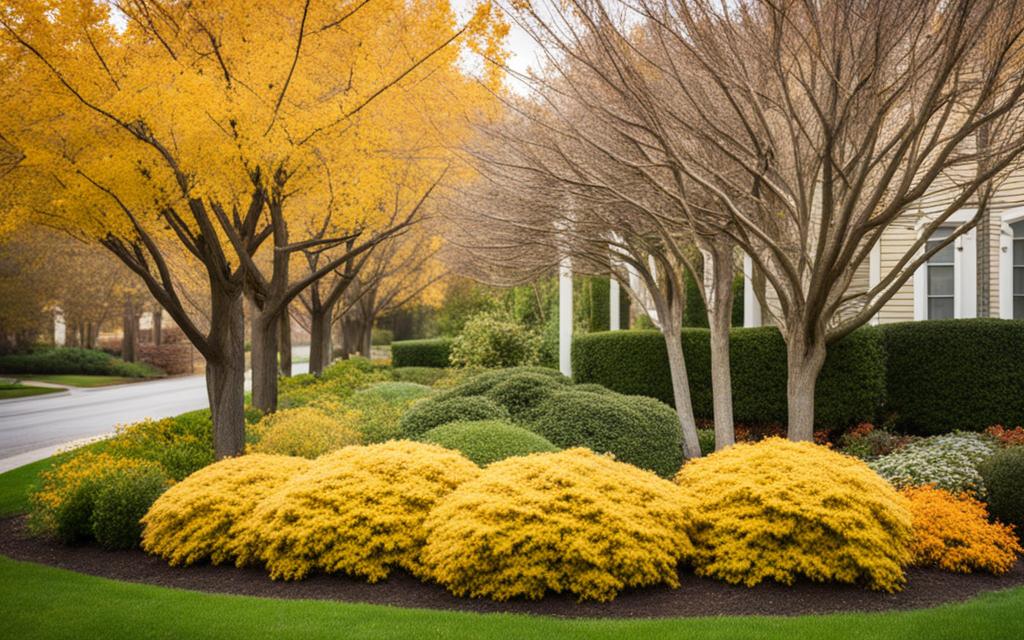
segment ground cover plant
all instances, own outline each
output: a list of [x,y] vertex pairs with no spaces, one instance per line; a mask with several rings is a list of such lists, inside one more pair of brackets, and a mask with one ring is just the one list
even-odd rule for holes
[[938,487],[955,492],[971,492],[983,498],[985,494],[984,482],[978,470],[978,465],[997,450],[998,446],[994,439],[984,434],[964,432],[953,433],[921,439],[876,460],[871,463],[872,468],[885,478],[897,486],[933,484]]
[[505,600],[516,596],[539,600],[548,590],[570,592],[583,599],[610,600],[624,588],[659,584],[678,585],[677,564],[692,553],[688,533],[688,513],[680,489],[655,475],[580,448],[566,451],[511,458],[494,464],[444,498],[425,522],[426,538],[423,559],[428,575],[458,595]]
[[420,437],[421,441],[428,442],[458,451],[477,464],[483,466],[509,457],[557,451],[557,447],[540,435],[511,423],[498,420],[449,422],[429,430]]
[[713,577],[737,584],[755,585],[765,579],[790,584],[800,576],[817,581],[862,583],[873,589],[888,591],[900,590],[904,581],[903,567],[910,558],[912,519],[904,499],[886,482],[861,461],[814,444],[771,438],[754,444],[740,443],[706,458],[689,461],[675,479],[693,501],[691,538],[694,545],[693,564],[698,575]]

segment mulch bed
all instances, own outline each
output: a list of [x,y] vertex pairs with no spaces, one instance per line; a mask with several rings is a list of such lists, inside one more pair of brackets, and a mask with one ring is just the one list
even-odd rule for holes
[[271,581],[262,569],[204,565],[176,568],[140,551],[107,551],[92,545],[71,547],[29,536],[23,516],[0,519],[0,555],[117,580],[208,592],[291,599],[314,599],[472,612],[502,612],[573,617],[637,618],[736,615],[780,615],[789,616],[843,612],[869,612],[916,609],[965,600],[982,593],[1024,585],[1024,562],[1019,561],[1011,572],[998,578],[984,573],[963,575],[928,569],[912,569],[907,572],[908,584],[902,592],[894,594],[880,593],[849,585],[822,584],[804,581],[788,586],[768,582],[750,589],[683,573],[680,588],[654,587],[625,591],[610,603],[579,603],[569,594],[550,594],[540,601],[515,600],[502,603],[487,600],[455,598],[439,585],[423,583],[402,572],[395,572],[389,579],[373,585],[340,575],[314,575],[300,582]]

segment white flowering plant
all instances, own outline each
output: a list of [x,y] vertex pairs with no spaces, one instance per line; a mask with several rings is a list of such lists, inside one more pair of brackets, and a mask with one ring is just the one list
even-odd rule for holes
[[998,443],[992,437],[985,434],[957,431],[951,433],[918,440],[869,464],[873,469],[896,486],[933,484],[940,488],[955,492],[968,492],[980,497],[985,497],[985,488],[977,467],[979,463],[994,453],[998,448]]

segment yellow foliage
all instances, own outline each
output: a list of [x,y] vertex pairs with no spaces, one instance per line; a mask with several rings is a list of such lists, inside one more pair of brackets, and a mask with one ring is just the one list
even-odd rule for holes
[[686,464],[676,478],[695,504],[692,536],[695,547],[694,563],[697,574],[752,586],[767,578],[790,585],[799,575],[816,581],[861,582],[875,590],[896,591],[905,583],[902,567],[910,560],[911,518],[906,502],[887,482],[859,460],[811,443],[794,443],[774,437],[755,444],[740,444]]
[[388,576],[392,568],[401,567],[416,572],[420,568],[419,555],[425,539],[422,522],[436,503],[460,484],[475,477],[480,472],[475,464],[457,453],[432,445],[407,441],[391,441],[377,445],[348,447],[317,459],[306,473],[297,476],[263,501],[244,523],[240,543],[250,552],[239,559],[239,564],[260,560],[264,562],[273,579],[301,579],[311,571],[342,572],[375,582]]
[[315,458],[326,453],[360,442],[360,435],[356,428],[361,414],[357,411],[340,412],[329,414],[315,407],[300,407],[289,409],[284,409],[266,416],[252,429],[258,441],[250,447],[251,451],[259,453],[269,453],[310,458]]
[[291,478],[307,469],[311,463],[303,458],[275,455],[252,454],[234,458],[229,458],[199,470],[165,492],[152,506],[143,519],[142,549],[167,559],[172,565],[186,565],[208,559],[214,564],[234,559],[239,553],[240,534],[239,523],[268,495]]
[[426,520],[427,544],[422,555],[427,574],[457,595],[505,600],[515,597],[539,599],[549,590],[571,592],[583,599],[610,601],[621,589],[662,583],[678,587],[677,563],[693,553],[688,533],[688,509],[683,491],[654,474],[585,449],[577,449],[512,458],[489,465],[476,480],[466,483],[441,502]]
[[948,571],[966,573],[983,570],[999,575],[1007,572],[1015,565],[1017,554],[1023,551],[1010,526],[989,522],[986,505],[966,494],[957,495],[932,486],[905,487],[901,492],[909,501],[913,521],[914,539],[911,547],[914,565],[933,565]]
[[40,474],[40,488],[30,495],[32,508],[29,523],[34,531],[53,535],[66,542],[72,542],[89,537],[94,488],[97,484],[110,475],[126,471],[134,471],[150,468],[163,471],[159,464],[148,460],[116,457],[106,453],[95,453],[87,451],[76,455],[66,462]]

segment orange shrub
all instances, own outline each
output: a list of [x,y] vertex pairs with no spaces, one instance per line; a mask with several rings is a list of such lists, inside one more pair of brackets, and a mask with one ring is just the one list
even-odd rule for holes
[[986,433],[997,439],[1004,445],[1024,445],[1024,427],[1018,426],[1012,429],[999,425],[995,425],[986,429]]
[[998,575],[1008,572],[1016,562],[1016,555],[1023,551],[1010,526],[989,522],[987,509],[983,503],[965,494],[954,494],[927,484],[927,486],[905,487],[901,492],[909,501],[912,515],[914,538],[911,546],[912,564],[936,566],[947,571],[970,573],[976,570],[984,570]]

